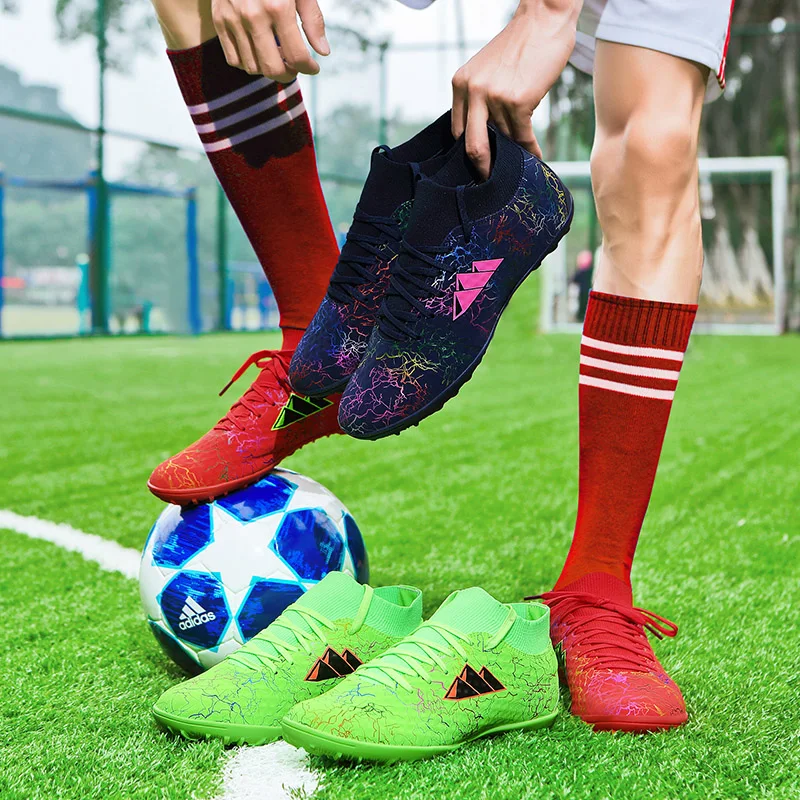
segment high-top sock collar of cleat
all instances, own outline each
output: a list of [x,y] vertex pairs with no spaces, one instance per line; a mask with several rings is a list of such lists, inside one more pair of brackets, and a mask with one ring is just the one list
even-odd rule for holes
[[325,630],[333,627],[332,623],[339,619],[353,618],[352,632],[356,631],[367,621],[381,628],[385,622],[391,627],[396,623],[397,614],[410,618],[410,626],[421,619],[421,592],[413,587],[395,586],[372,588],[341,572],[331,572],[317,584],[313,586],[279,616],[273,623],[230,656],[233,661],[255,669],[282,659],[287,651],[307,648],[310,641],[324,640]]
[[394,148],[380,144],[372,153],[370,170],[335,272],[329,287],[329,297],[343,305],[364,297],[359,288],[364,282],[375,280],[370,268],[386,239],[399,241],[402,235],[399,220],[395,215],[397,209],[414,196],[416,184],[424,176],[434,174],[446,161],[454,143],[451,131],[451,117],[449,111],[408,141]]
[[446,112],[407,141],[391,149],[391,156],[394,160],[405,163],[422,161],[447,154],[452,148],[455,141],[452,134],[452,122],[450,108]]
[[437,172],[421,180],[417,188],[414,211],[404,240],[415,246],[428,246],[438,244],[458,225],[474,221],[493,213],[508,203],[518,189],[522,177],[526,152],[517,144],[489,126],[488,131],[492,155],[492,166],[489,178],[482,182],[467,153],[464,136],[459,138],[446,161]]
[[422,178],[417,188],[413,213],[401,244],[401,253],[393,267],[389,288],[378,317],[379,331],[387,338],[401,341],[412,336],[412,324],[419,315],[430,316],[425,301],[437,292],[434,283],[440,272],[436,258],[446,252],[441,243],[449,233],[461,226],[465,243],[471,241],[474,221],[495,212],[510,201],[517,190],[523,173],[525,153],[519,145],[488,127],[494,162],[489,179],[481,183],[474,166],[467,155],[463,135],[458,141],[442,167],[430,178]]
[[424,669],[434,665],[442,666],[442,658],[455,653],[467,658],[464,645],[468,643],[471,634],[480,633],[488,637],[486,644],[487,650],[495,647],[510,635],[516,642],[533,636],[540,644],[531,648],[529,640],[522,648],[534,653],[549,646],[548,629],[549,614],[544,606],[523,607],[502,604],[482,589],[477,587],[452,593],[429,620],[422,623],[418,629],[381,656],[364,666],[359,674],[368,680],[391,686],[396,683],[410,689],[405,677],[416,676],[430,679],[430,672]]
[[569,627],[572,638],[570,649],[573,656],[585,656],[591,659],[595,668],[640,672],[648,672],[657,669],[655,657],[645,633],[645,628],[658,638],[675,637],[679,626],[660,615],[632,605],[631,590],[625,582],[603,573],[592,573],[560,589],[525,599],[539,599],[550,607],[554,620]]

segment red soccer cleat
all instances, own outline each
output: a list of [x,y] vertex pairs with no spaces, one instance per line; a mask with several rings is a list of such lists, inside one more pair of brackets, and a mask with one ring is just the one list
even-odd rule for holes
[[680,690],[667,674],[655,655],[645,632],[645,627],[659,638],[677,634],[676,624],[651,612],[633,607],[630,588],[624,582],[604,573],[593,573],[578,580],[562,590],[548,592],[540,596],[551,609],[551,635],[571,696],[571,712],[598,730],[641,732],[668,729],[687,722],[686,706]]
[[224,393],[251,365],[259,366],[261,373],[248,390],[214,428],[197,441],[156,468],[148,480],[148,488],[158,497],[167,502],[183,505],[209,501],[253,483],[268,473],[286,458],[309,442],[341,431],[337,421],[340,394],[311,399],[294,393],[286,378],[292,351],[263,350],[255,353],[247,359],[220,394]]

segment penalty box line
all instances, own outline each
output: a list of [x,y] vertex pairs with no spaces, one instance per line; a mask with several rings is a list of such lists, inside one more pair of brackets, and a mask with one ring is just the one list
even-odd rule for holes
[[[223,792],[216,800],[247,800],[254,797],[263,797],[272,800],[289,800],[300,791],[308,795],[315,791],[320,781],[319,774],[309,769],[306,755],[281,740],[267,745],[236,748],[226,760],[223,769]],[[47,541],[97,564],[103,571],[120,573],[129,579],[136,580],[139,572],[140,552],[97,535],[84,532],[63,523],[56,523],[30,516],[24,516],[9,510],[0,509],[0,527],[38,540]]]

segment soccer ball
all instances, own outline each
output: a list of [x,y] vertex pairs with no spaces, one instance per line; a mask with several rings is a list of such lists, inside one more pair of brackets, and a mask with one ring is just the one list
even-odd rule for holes
[[285,469],[277,469],[255,484],[210,503],[191,507],[167,506],[152,528],[144,548],[140,568],[140,593],[150,628],[165,652],[183,669],[194,674],[213,666],[271,623],[289,605],[330,571],[343,570],[363,583],[368,581],[368,562],[362,536],[352,516],[333,494],[311,479]]

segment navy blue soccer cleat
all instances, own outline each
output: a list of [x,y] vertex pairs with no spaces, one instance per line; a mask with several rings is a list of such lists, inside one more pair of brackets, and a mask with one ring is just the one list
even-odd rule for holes
[[412,213],[402,244],[402,253],[392,266],[390,284],[365,355],[346,388],[339,407],[339,424],[345,432],[359,439],[375,439],[404,430],[440,409],[469,379],[485,353],[501,315],[517,288],[555,247],[570,227],[574,204],[570,193],[549,167],[503,135],[489,129],[495,163],[489,181],[479,183],[461,140],[441,171],[419,183]]
[[326,296],[300,342],[290,363],[289,380],[294,390],[302,395],[321,396],[341,391],[362,359],[389,281],[390,266],[399,252],[400,242],[410,215],[416,184],[419,177],[435,173],[445,162],[454,142],[450,128],[450,111],[405,143],[392,149],[382,146],[373,151],[370,171]]

